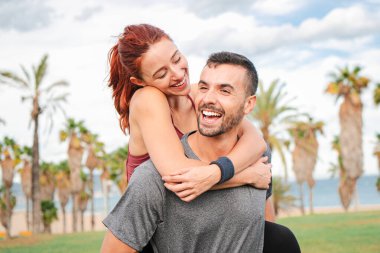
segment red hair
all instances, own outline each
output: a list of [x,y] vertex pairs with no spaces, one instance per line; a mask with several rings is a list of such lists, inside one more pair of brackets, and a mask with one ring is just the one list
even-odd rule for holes
[[125,134],[125,129],[129,127],[129,113],[130,101],[135,91],[142,87],[131,82],[129,78],[134,77],[142,79],[140,74],[141,60],[142,55],[149,50],[150,46],[158,42],[163,38],[172,39],[162,30],[149,24],[141,24],[139,25],[130,25],[124,28],[124,32],[119,37],[117,44],[113,46],[109,52],[108,57],[110,68],[110,72],[108,86],[112,89],[113,93],[114,105],[120,117],[119,118],[120,127]]

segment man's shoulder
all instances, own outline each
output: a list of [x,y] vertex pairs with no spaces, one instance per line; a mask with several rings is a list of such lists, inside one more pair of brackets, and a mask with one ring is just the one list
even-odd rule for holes
[[155,167],[152,161],[150,159],[136,167],[136,168],[128,184],[128,187],[136,187],[145,189],[152,188],[158,188],[162,190],[164,189],[164,188],[161,176]]

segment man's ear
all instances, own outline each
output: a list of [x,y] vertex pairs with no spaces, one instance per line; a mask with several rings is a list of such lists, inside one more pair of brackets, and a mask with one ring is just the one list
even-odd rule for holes
[[246,115],[250,113],[254,108],[256,104],[256,95],[251,95],[253,96],[250,96],[246,99],[244,109],[244,114]]
[[145,83],[141,80],[133,76],[131,77],[130,78],[130,82],[136,85],[144,87],[145,85]]

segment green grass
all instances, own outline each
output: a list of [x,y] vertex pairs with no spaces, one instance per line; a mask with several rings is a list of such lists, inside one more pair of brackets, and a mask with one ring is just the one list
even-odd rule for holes
[[346,253],[356,253],[358,252],[375,253],[380,253],[380,211],[373,211],[369,212],[346,213],[340,214],[323,214],[300,217],[283,218],[278,220],[278,223],[285,225],[292,229],[298,240],[303,253],[318,253],[323,252]]
[[[346,253],[356,253],[358,252],[375,253],[380,253],[380,211],[374,211],[370,212],[345,213],[341,214],[330,214],[310,215],[302,217],[279,218],[278,223],[285,225],[292,229],[300,244],[303,253],[319,253],[323,252]],[[0,253],[61,253],[65,252],[76,253],[82,253],[99,252],[100,246],[105,232],[88,232],[86,233],[80,233],[64,235],[43,235],[25,238],[18,238],[7,241],[0,241]]]

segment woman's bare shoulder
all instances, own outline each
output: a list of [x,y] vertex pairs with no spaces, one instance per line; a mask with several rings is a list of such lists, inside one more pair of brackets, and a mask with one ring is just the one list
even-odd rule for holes
[[132,97],[130,104],[130,108],[131,112],[136,111],[141,112],[147,110],[153,110],[159,108],[167,108],[168,106],[168,102],[166,97],[164,93],[163,93],[158,89],[153,87],[147,86],[145,87],[140,89],[136,91],[134,95]]

